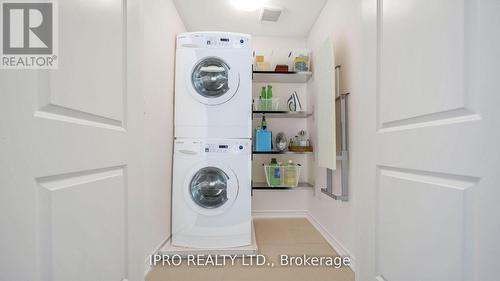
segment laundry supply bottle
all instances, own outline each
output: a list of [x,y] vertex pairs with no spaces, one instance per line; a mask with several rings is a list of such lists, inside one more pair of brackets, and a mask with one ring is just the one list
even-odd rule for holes
[[272,90],[272,86],[268,84],[266,93],[267,105],[267,110],[269,111],[276,110],[273,107],[273,102],[272,95],[273,97]]
[[284,183],[286,186],[290,187],[294,187],[296,184],[296,177],[297,175],[296,166],[291,159],[290,161],[289,159],[288,163],[285,168]]
[[255,143],[256,151],[271,151],[272,149],[272,133],[268,130],[267,126],[267,122],[265,118],[265,116],[263,116],[261,121],[260,130],[257,130],[256,133]]
[[260,106],[260,110],[262,111],[266,111],[268,110],[267,105],[268,105],[267,96],[266,87],[264,86],[262,86],[261,93],[259,98]]
[[254,132],[254,136],[253,140],[254,150],[257,150],[257,142],[256,144],[257,140],[258,133],[261,129],[261,128],[259,125],[255,127]]
[[279,186],[283,186],[284,184],[284,167],[283,163],[278,161],[279,171],[279,176],[280,174],[279,181]]
[[268,85],[267,88],[266,98],[268,99],[272,99],[272,85]]
[[280,166],[276,159],[277,158],[272,158],[268,168],[268,181],[271,187],[272,186],[279,186],[281,183],[280,176]]
[[267,130],[267,122],[264,114],[262,117],[261,123],[261,127],[263,130]]
[[305,130],[301,130],[299,133],[299,136],[297,137],[298,141],[298,145],[301,146],[306,146],[307,144],[307,132]]

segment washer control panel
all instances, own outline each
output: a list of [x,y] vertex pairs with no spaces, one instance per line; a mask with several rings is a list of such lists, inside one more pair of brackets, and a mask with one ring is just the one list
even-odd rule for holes
[[248,151],[249,145],[245,143],[231,143],[215,142],[213,143],[204,143],[203,148],[205,153],[247,153]]

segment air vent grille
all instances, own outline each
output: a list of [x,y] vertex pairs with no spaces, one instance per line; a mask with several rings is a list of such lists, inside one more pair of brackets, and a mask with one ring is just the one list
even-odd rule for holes
[[273,22],[277,22],[281,16],[282,10],[281,8],[274,8],[264,7],[263,9],[262,7],[260,19],[262,21]]

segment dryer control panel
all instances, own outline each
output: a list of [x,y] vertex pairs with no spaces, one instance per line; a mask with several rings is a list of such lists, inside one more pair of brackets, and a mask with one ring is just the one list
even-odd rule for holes
[[251,40],[249,35],[236,33],[232,33],[226,32],[227,33],[209,32],[194,32],[190,33],[185,33],[177,35],[177,48],[232,48],[234,49],[251,48]]

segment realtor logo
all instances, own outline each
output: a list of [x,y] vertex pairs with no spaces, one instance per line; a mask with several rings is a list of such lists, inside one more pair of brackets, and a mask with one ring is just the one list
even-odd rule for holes
[[57,14],[56,3],[52,1],[22,2],[16,1],[0,1],[1,3],[2,43],[0,63],[1,68],[12,69],[53,69],[57,68]]

